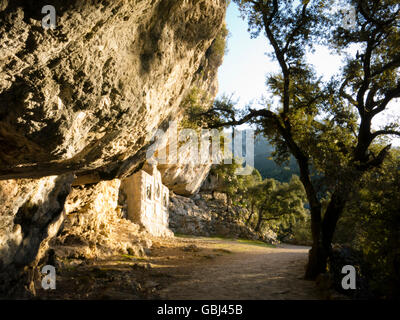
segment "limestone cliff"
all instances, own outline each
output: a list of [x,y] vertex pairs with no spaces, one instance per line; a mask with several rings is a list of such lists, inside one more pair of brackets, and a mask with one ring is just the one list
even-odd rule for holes
[[48,241],[56,235],[65,217],[64,203],[70,191],[73,175],[65,175],[48,177],[37,180],[29,179],[8,180],[0,182],[0,205],[1,209],[0,222],[0,298],[4,293],[11,294],[27,286],[27,291],[34,291],[31,285],[36,271],[34,267],[48,248]]
[[129,158],[136,155],[150,140],[149,132],[161,125],[164,121],[174,119],[179,110],[182,99],[190,88],[207,50],[218,33],[224,17],[225,0],[189,1],[164,0],[154,1],[77,1],[65,1],[57,7],[58,23],[56,30],[42,30],[40,10],[44,1],[13,1],[2,11],[0,58],[0,102],[1,178],[29,178],[73,172],[78,173],[102,168],[105,175],[118,175],[119,165]]
[[[86,185],[129,176],[143,164],[154,130],[158,128],[168,129],[169,120],[176,120],[182,113],[182,101],[194,85],[210,91],[212,97],[216,92],[216,73],[210,71],[210,50],[223,24],[226,6],[226,0],[120,0],[106,1],[56,0],[52,1],[34,0],[0,0],[0,181],[0,294],[19,283],[28,283],[33,276],[28,271],[22,279],[19,275],[27,264],[31,269],[41,257],[41,249],[45,250],[48,241],[58,230],[68,211],[63,207],[71,185]],[[57,29],[44,30],[41,25],[42,7],[51,3],[55,6],[57,15]]]
[[[163,183],[171,190],[177,194],[185,196],[191,196],[198,192],[203,183],[206,179],[212,166],[211,160],[217,161],[221,161],[222,157],[221,151],[214,156],[212,153],[211,142],[205,147],[206,153],[202,155],[202,150],[198,146],[201,140],[206,140],[210,136],[206,134],[202,136],[201,133],[196,134],[199,140],[194,143],[190,139],[185,143],[181,143],[178,139],[174,139],[170,131],[166,131],[163,143],[159,145],[158,157],[162,153],[164,159],[166,155],[171,159],[176,159],[177,161],[167,161],[166,163],[160,162],[158,168],[162,175]],[[215,156],[215,160],[210,157]]]

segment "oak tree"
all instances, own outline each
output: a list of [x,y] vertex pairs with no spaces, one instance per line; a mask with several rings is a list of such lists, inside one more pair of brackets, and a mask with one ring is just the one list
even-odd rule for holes
[[[298,163],[301,181],[305,189],[310,209],[313,242],[305,277],[312,280],[320,273],[325,272],[336,226],[355,184],[366,173],[380,166],[391,149],[390,142],[380,148],[376,142],[386,136],[400,135],[397,122],[389,122],[380,129],[373,130],[373,120],[387,109],[400,95],[399,69],[400,65],[399,43],[400,39],[400,6],[396,0],[346,0],[345,2],[356,9],[355,25],[351,28],[344,28],[337,1],[287,0],[235,0],[244,16],[248,19],[250,33],[255,36],[263,32],[267,38],[271,56],[279,66],[279,72],[268,77],[267,84],[270,93],[280,98],[278,105],[266,100],[263,108],[238,110],[230,102],[219,103],[209,110],[198,115],[208,118],[209,127],[240,125],[246,123],[254,124],[269,138],[276,148],[275,159],[282,162],[292,154]],[[342,54],[349,48],[358,48],[357,54],[348,49],[346,63],[338,75],[327,81],[318,78],[312,66],[307,60],[307,53],[316,44],[324,44]],[[311,166],[324,178],[323,186],[313,181]],[[327,205],[322,207],[322,197],[328,191],[330,195]]]

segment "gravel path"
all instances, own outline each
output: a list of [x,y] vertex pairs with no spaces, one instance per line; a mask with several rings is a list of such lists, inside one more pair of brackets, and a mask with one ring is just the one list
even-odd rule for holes
[[177,278],[169,286],[161,291],[161,297],[168,299],[197,300],[209,299],[214,300],[223,299],[280,300],[292,299],[313,300],[319,299],[314,282],[306,281],[302,279],[309,249],[308,247],[285,245],[279,245],[275,248],[226,240],[209,240],[201,238],[191,240],[190,244],[195,245],[199,248],[199,252],[212,250],[223,254],[216,257],[211,256],[210,262],[175,268],[167,272]]
[[150,254],[145,257],[136,257],[124,255],[114,256],[104,260],[65,261],[65,265],[57,272],[57,290],[51,291],[38,290],[38,299],[120,299],[127,300],[146,299],[187,300],[239,300],[243,299],[256,300],[310,300],[319,299],[315,283],[303,280],[304,270],[307,261],[308,247],[281,245],[274,247],[252,242],[245,241],[190,237],[191,238],[155,239]]

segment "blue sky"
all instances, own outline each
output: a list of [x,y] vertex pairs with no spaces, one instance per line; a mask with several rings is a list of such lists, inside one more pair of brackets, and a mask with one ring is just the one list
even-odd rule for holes
[[228,53],[225,55],[224,62],[219,70],[219,94],[229,94],[233,93],[236,99],[240,97],[240,104],[243,105],[252,100],[260,97],[265,91],[265,75],[269,72],[277,69],[275,64],[270,62],[268,57],[264,54],[267,50],[267,42],[263,35],[255,39],[251,39],[250,35],[247,31],[247,22],[243,20],[239,17],[239,11],[236,4],[231,3],[228,9],[226,19],[230,35],[228,39]]
[[[230,32],[228,40],[228,53],[225,55],[223,63],[219,70],[219,95],[225,94],[234,95],[234,100],[238,101],[239,106],[244,106],[248,103],[252,102],[256,105],[262,96],[269,96],[265,84],[266,75],[270,72],[275,72],[280,71],[276,63],[271,61],[265,53],[270,50],[267,39],[261,34],[255,39],[251,39],[248,30],[247,22],[241,18],[237,5],[231,2],[228,9],[226,18],[227,26]],[[338,72],[341,65],[342,58],[340,56],[332,55],[326,47],[317,47],[315,53],[309,55],[307,60],[315,66],[318,73],[326,79]],[[394,108],[394,103],[391,108],[383,114],[375,121],[376,127],[387,120],[400,115],[400,112]],[[400,145],[400,139],[396,139],[396,145]]]
[[[230,35],[228,39],[228,52],[225,57],[223,65],[219,68],[219,95],[235,93],[235,98],[239,100],[240,106],[252,101],[256,102],[263,95],[267,95],[265,84],[266,75],[271,72],[280,72],[277,63],[271,61],[265,53],[271,50],[268,44],[268,41],[262,33],[255,39],[251,39],[248,30],[247,22],[240,17],[240,13],[236,4],[231,3],[228,9],[226,19]],[[337,72],[341,62],[341,58],[336,56],[331,56],[328,49],[322,47],[318,47],[315,53],[309,57],[309,61],[314,64],[319,72],[327,78]]]

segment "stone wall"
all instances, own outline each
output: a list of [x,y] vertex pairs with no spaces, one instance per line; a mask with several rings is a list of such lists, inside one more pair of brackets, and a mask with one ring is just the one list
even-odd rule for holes
[[142,227],[152,235],[159,237],[167,237],[172,236],[172,232],[168,229],[169,221],[168,209],[169,203],[169,191],[167,187],[162,184],[161,175],[154,165],[151,171],[147,172],[142,170],[128,178],[123,180],[121,190],[124,194],[127,206],[127,218],[136,223]]

